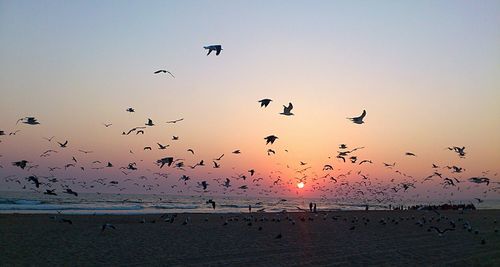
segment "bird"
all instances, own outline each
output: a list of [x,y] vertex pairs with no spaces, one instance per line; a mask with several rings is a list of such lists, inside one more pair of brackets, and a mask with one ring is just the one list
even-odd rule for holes
[[65,192],[64,190],[64,193],[71,194],[75,196],[78,196],[78,193],[69,188],[67,188]]
[[156,144],[158,145],[160,150],[163,150],[167,148],[168,147],[170,146],[168,145],[163,145],[159,143]]
[[147,146],[142,149],[144,150],[151,150],[153,149],[149,146]]
[[42,193],[48,195],[52,195],[57,196],[56,192],[55,194],[55,189],[50,190],[52,189],[46,189],[46,192]]
[[257,102],[259,102],[261,107],[266,107],[273,101],[270,99],[262,99]]
[[113,225],[109,223],[106,223],[102,225],[101,228],[101,233],[105,231],[105,229],[109,228],[114,229],[115,229],[117,228]]
[[172,140],[179,140],[179,137],[178,136],[174,136],[173,135]]
[[60,146],[62,148],[66,148],[68,143],[67,139],[64,143],[58,142],[57,142]]
[[406,152],[405,155],[408,156],[415,156],[416,158],[416,155],[414,153],[410,152]]
[[252,177],[254,175],[255,171],[254,169],[250,169],[252,170],[248,170],[248,171]]
[[213,161],[214,166],[212,167],[215,168],[220,168],[220,164],[219,164],[215,161]]
[[353,123],[358,124],[363,124],[364,122],[363,120],[366,115],[366,110],[363,110],[362,114],[358,117],[346,118],[352,121]]
[[39,178],[33,175],[31,177],[30,175],[27,179],[28,181],[32,181],[35,185],[37,189],[38,187],[39,189],[40,183],[38,179]]
[[167,157],[157,160],[157,163],[160,164],[160,168],[161,168],[166,164],[170,167],[173,162],[173,157]]
[[200,182],[202,183],[198,182],[198,186],[203,188],[203,190],[206,190],[209,184],[205,181]]
[[284,105],[283,106],[283,112],[279,114],[283,115],[288,116],[294,115],[291,111],[293,108],[293,106],[291,102],[290,101],[288,107]]
[[24,160],[20,160],[22,161],[12,162],[13,167],[14,166],[22,168],[20,169],[25,169],[26,165],[27,165],[28,161]]
[[194,156],[195,153],[193,149],[188,149],[187,151],[192,153]]
[[203,48],[208,50],[207,56],[211,54],[210,53],[213,51],[216,51],[216,56],[218,56],[222,50],[223,50],[221,45],[209,45],[207,46],[203,46],[205,47]]
[[221,157],[224,157],[224,154],[222,154],[222,155],[215,159],[213,160],[219,161],[223,158]]
[[179,119],[170,121],[165,122],[167,123],[175,123],[185,120],[183,118]]
[[16,124],[20,121],[23,123],[30,125],[36,125],[40,124],[36,118],[34,117],[24,117],[26,118],[22,118],[17,121]]
[[235,150],[231,153],[235,154],[239,154],[242,152],[239,150]]
[[266,141],[266,145],[270,143],[273,144],[278,137],[274,135],[270,135],[264,138]]
[[447,228],[442,230],[434,226],[430,226],[428,230],[429,230],[429,231],[433,229],[437,232],[438,232],[439,236],[442,236],[445,232],[449,231],[453,231],[456,229],[452,228]]
[[103,124],[106,128],[112,126],[112,124],[110,123],[106,124],[108,123],[103,123]]
[[149,117],[147,123],[144,124],[147,126],[154,126],[154,123],[153,122]]
[[174,79],[176,77],[169,71],[162,69],[160,70],[158,70],[154,72],[154,74],[165,73],[166,73],[170,74]]
[[130,107],[126,109],[126,111],[131,113],[136,111],[135,110],[135,109]]

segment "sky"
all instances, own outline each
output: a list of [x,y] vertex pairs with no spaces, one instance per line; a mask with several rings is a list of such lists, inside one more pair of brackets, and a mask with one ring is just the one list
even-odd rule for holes
[[[312,189],[312,185],[333,186],[329,180],[313,181],[313,177],[327,174],[322,170],[324,164],[334,165],[334,176],[353,170],[392,184],[409,180],[381,164],[397,162],[397,170],[418,180],[418,192],[434,191],[449,196],[440,179],[424,184],[419,182],[434,171],[431,165],[464,167],[466,172],[452,175],[447,169],[439,169],[446,175],[464,180],[473,176],[484,176],[500,181],[500,130],[500,1],[147,1],[0,1],[0,128],[8,134],[0,137],[0,172],[2,176],[54,175],[63,179],[70,177],[85,181],[101,177],[122,181],[130,177],[117,168],[136,161],[139,166],[132,179],[142,175],[150,177],[160,169],[152,163],[166,155],[185,159],[186,166],[204,160],[207,166],[185,171],[168,169],[169,176],[156,191],[175,193],[181,189],[171,187],[183,173],[192,176],[192,184],[184,193],[193,191],[197,182],[207,179],[232,177],[254,168],[258,176],[263,177],[262,186],[269,188],[280,175],[288,192],[274,187],[268,194],[326,194]],[[335,157],[342,142],[351,147],[365,147],[355,153],[359,159],[371,159],[373,164],[364,165],[345,163]],[[141,135],[122,136],[121,132],[144,124],[149,117],[156,123]],[[49,172],[47,166],[63,166],[71,162],[73,155],[86,170],[72,169]],[[297,192],[295,184],[303,167],[310,167],[303,192]],[[93,160],[113,162],[117,167],[111,170],[91,170]],[[207,56],[203,46],[221,43],[223,50],[220,56]],[[27,171],[11,166],[11,162],[23,159],[38,167]],[[34,115],[42,124],[35,126],[16,124],[17,119]],[[467,157],[463,159],[447,150],[449,146],[466,146]],[[354,124],[345,118],[359,116],[364,109],[368,112],[363,125]],[[471,185],[471,193],[463,191],[458,193],[469,197],[484,191],[484,185]],[[294,104],[293,117],[278,115],[290,101]],[[18,190],[19,185],[1,179],[0,187],[10,190]],[[279,137],[275,144],[266,146],[263,138],[272,134]],[[212,169],[212,159],[224,154],[220,169]],[[267,108],[261,108],[257,101],[265,97],[274,100]],[[159,69],[168,69],[175,77],[152,74]],[[57,151],[45,159],[38,156],[49,148]],[[167,150],[157,150],[156,142],[171,145]],[[60,149],[56,142],[69,141],[68,148]],[[164,122],[184,117],[182,122],[170,125]],[[210,180],[213,190],[222,190],[216,181]],[[236,187],[250,182],[233,179]],[[277,155],[267,156],[267,148],[275,149]],[[255,194],[262,189],[253,187],[246,193]],[[125,184],[127,191],[143,190]],[[404,156],[405,152],[414,152],[418,157]],[[125,112],[128,107],[135,107],[136,113]],[[52,143],[42,139],[55,135]],[[94,151],[88,154],[80,153],[78,149]],[[488,196],[498,197],[498,192],[488,192]],[[143,151],[144,146],[151,146],[153,151]],[[188,148],[194,149],[196,155],[189,155]],[[347,177],[352,183],[360,177]],[[180,136],[178,141],[171,140],[173,135]],[[102,123],[112,123],[112,127],[104,127]],[[243,154],[231,154],[238,148]],[[7,135],[19,129],[17,135]]]

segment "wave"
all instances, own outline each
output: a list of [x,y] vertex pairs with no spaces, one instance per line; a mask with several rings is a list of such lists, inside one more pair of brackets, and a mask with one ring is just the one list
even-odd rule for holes
[[145,208],[139,205],[123,206],[104,206],[82,205],[67,205],[45,204],[0,204],[0,210],[140,210]]
[[175,205],[153,205],[155,206],[151,206],[151,208],[160,209],[198,209],[199,207],[200,206],[190,205],[181,205],[183,206]]
[[42,204],[43,202],[38,200],[20,199],[0,199],[0,204],[10,204],[27,205],[35,205]]

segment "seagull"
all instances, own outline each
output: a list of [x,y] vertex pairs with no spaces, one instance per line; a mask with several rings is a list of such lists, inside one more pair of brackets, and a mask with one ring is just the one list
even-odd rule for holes
[[157,143],[159,147],[160,150],[163,150],[167,148],[168,147],[170,146],[168,145],[163,145],[159,143]]
[[254,169],[250,169],[252,170],[248,170],[248,171],[252,177],[254,175],[255,171]]
[[414,153],[410,152],[406,152],[405,155],[408,156],[415,156],[416,158],[416,155]]
[[13,167],[14,166],[16,166],[22,168],[20,169],[24,169],[26,166],[28,162],[29,161],[24,160],[20,160],[22,161],[12,162]]
[[112,125],[110,122],[109,124],[103,123],[103,124],[106,128],[112,126]]
[[65,192],[64,190],[64,193],[71,194],[75,196],[78,196],[78,193],[73,191],[72,189],[67,188]]
[[57,142],[60,146],[62,148],[66,148],[68,143],[67,139],[64,143]]
[[212,204],[213,209],[215,210],[216,205],[215,201],[212,200],[212,199],[208,199],[210,200],[206,201],[207,204]]
[[42,193],[48,195],[52,195],[57,196],[56,192],[55,194],[55,189],[49,190],[51,189],[46,189],[46,192]]
[[147,126],[154,126],[154,124],[152,120],[148,118],[148,122],[144,124]]
[[179,137],[178,136],[174,136],[173,135],[172,140],[179,140]]
[[429,227],[428,231],[429,229],[429,231],[433,229],[437,231],[435,232],[438,232],[439,236],[442,236],[445,232],[449,231],[453,231],[456,229],[451,228],[447,228],[443,230],[441,230],[438,228],[434,226],[430,226],[432,227]]
[[167,157],[157,160],[157,163],[160,164],[161,164],[160,167],[161,168],[166,164],[170,167],[173,162],[173,157]]
[[202,183],[198,182],[198,186],[203,188],[203,190],[206,190],[209,184],[205,181],[200,182]]
[[17,121],[16,124],[20,121],[23,123],[31,125],[35,125],[40,124],[35,117],[24,117],[26,118],[22,118]]
[[219,164],[215,161],[213,161],[214,167],[212,168],[220,168],[220,164]]
[[270,143],[273,144],[278,137],[274,135],[269,135],[271,136],[268,136],[264,138],[266,141],[266,145]]
[[270,99],[264,99],[257,101],[260,103],[261,107],[266,107],[273,101]]
[[283,109],[284,109],[282,113],[279,114],[283,115],[288,116],[294,115],[291,111],[293,108],[293,106],[291,102],[290,101],[288,107],[284,105],[283,104]]
[[488,186],[490,182],[490,179],[485,177],[472,177],[468,179],[471,182],[480,184],[481,183],[486,183]]
[[192,153],[194,156],[195,153],[193,149],[188,149],[187,151]]
[[161,70],[155,71],[154,74],[164,73],[168,73],[169,74],[174,78],[176,77],[169,71],[162,69]]
[[126,111],[131,113],[136,111],[135,110],[135,109],[130,107],[126,109]]
[[221,156],[213,160],[220,161],[224,155],[223,153]]
[[222,49],[223,50],[221,45],[210,45],[208,46],[204,46],[204,50],[205,49],[209,50],[207,54],[207,56],[211,54],[210,53],[213,51],[217,51],[216,52],[217,57],[220,53]]
[[170,121],[165,122],[167,123],[175,123],[185,120],[183,118],[179,119]]
[[26,179],[29,181],[31,181],[35,184],[36,188],[39,188],[40,184],[39,179],[38,181],[38,177],[34,176],[30,176]]
[[239,154],[242,152],[240,150],[236,150],[231,153],[235,154]]
[[113,225],[108,223],[106,223],[102,225],[101,229],[101,233],[105,231],[106,228],[110,228],[115,229],[117,228]]
[[358,117],[346,118],[352,121],[353,123],[358,124],[363,124],[364,122],[363,120],[366,115],[366,110],[363,110],[363,113]]

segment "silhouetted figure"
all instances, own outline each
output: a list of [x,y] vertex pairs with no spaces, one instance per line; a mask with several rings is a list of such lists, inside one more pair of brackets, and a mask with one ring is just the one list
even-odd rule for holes
[[316,213],[317,211],[317,207],[316,203],[314,203],[313,208],[313,212]]
[[310,211],[311,213],[313,208],[313,204],[311,201],[309,204]]
[[249,205],[248,210],[249,208],[249,213],[251,213],[251,208],[252,210],[251,205]]

